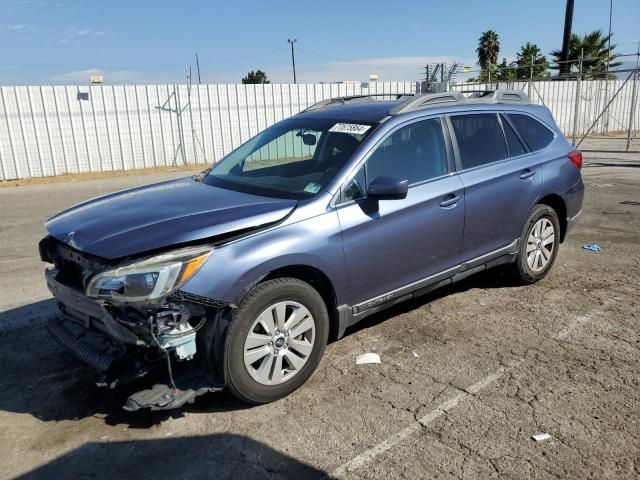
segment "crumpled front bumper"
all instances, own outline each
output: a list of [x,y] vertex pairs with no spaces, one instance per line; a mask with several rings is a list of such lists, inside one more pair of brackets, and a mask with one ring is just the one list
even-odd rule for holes
[[[99,375],[98,385],[113,388],[141,377],[158,367],[166,366],[171,360],[168,352],[164,352],[121,324],[109,311],[106,307],[87,297],[82,293],[61,283],[56,280],[55,270],[47,270],[46,275],[48,287],[58,302],[62,313],[48,322],[47,327],[54,339],[83,362],[97,370]],[[146,408],[153,410],[165,410],[178,408],[186,403],[192,403],[196,397],[208,392],[220,390],[224,385],[207,367],[207,362],[202,361],[212,353],[204,347],[199,361],[178,362],[169,378],[163,383],[156,383],[152,388],[139,391],[129,397],[123,408],[130,411]],[[219,325],[219,315],[217,315],[212,326]]]

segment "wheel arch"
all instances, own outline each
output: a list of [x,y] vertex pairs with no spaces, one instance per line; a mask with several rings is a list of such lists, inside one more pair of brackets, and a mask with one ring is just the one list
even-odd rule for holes
[[277,278],[295,278],[303,281],[311,285],[321,296],[326,306],[330,322],[329,339],[331,341],[338,338],[339,322],[337,307],[337,298],[335,289],[328,275],[317,267],[303,264],[292,264],[294,265],[283,266],[275,269],[270,272],[257,281],[256,284],[265,281]]
[[560,225],[560,240],[561,244],[564,241],[567,229],[567,208],[565,202],[560,195],[554,194],[548,194],[539,199],[538,204],[543,204],[548,206],[552,208],[557,214]]

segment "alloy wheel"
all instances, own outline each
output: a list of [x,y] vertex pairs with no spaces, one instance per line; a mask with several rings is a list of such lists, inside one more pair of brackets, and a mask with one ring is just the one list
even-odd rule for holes
[[536,273],[544,270],[552,259],[555,246],[555,230],[551,221],[546,217],[538,220],[531,229],[528,236],[526,249],[527,263],[530,269]]
[[315,338],[315,321],[309,310],[302,304],[292,301],[283,301],[271,305],[260,314],[251,326],[244,344],[244,363],[248,373],[257,382],[264,385],[278,385],[287,381],[302,369],[307,362],[313,350]]

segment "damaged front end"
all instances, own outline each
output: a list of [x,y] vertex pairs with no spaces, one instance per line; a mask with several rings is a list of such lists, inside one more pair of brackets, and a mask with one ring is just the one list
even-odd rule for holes
[[47,285],[57,301],[62,314],[48,323],[49,331],[56,340],[99,373],[98,385],[112,388],[144,376],[156,368],[166,368],[166,383],[132,394],[123,408],[130,410],[146,408],[157,410],[177,408],[204,393],[222,389],[223,381],[220,371],[220,350],[215,348],[227,327],[222,317],[227,305],[223,302],[182,292],[178,289],[198,271],[214,250],[211,246],[188,247],[138,259],[127,259],[116,263],[83,253],[49,235],[40,242],[40,254],[43,261],[53,264],[46,272]]

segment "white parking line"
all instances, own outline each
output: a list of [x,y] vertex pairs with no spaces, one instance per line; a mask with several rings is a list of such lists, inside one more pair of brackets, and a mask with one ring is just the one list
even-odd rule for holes
[[[508,367],[500,367],[466,389],[441,403],[428,413],[404,429],[392,435],[373,447],[345,463],[336,469],[329,478],[338,478],[349,472],[360,468],[369,463],[385,452],[395,447],[412,435],[438,418],[456,408],[459,404],[473,396],[482,390],[498,381],[504,374],[520,365],[525,359],[521,360]],[[586,314],[577,317],[559,332],[552,337],[557,340],[564,340],[578,328],[586,324],[597,314],[601,313],[608,305],[617,299],[613,298],[605,302],[599,307]]]
[[36,260],[40,261],[40,257],[36,256],[32,256],[30,257],[15,258],[13,259],[0,260],[0,264],[15,263],[15,262]]
[[333,472],[332,477],[339,477],[350,471],[355,470],[369,463],[374,459],[383,453],[391,449],[441,416],[456,408],[460,403],[492,384],[502,377],[507,370],[507,367],[500,367],[462,392],[453,396],[441,403],[428,413],[420,418],[404,429],[396,433],[370,449],[366,451],[339,467]]

